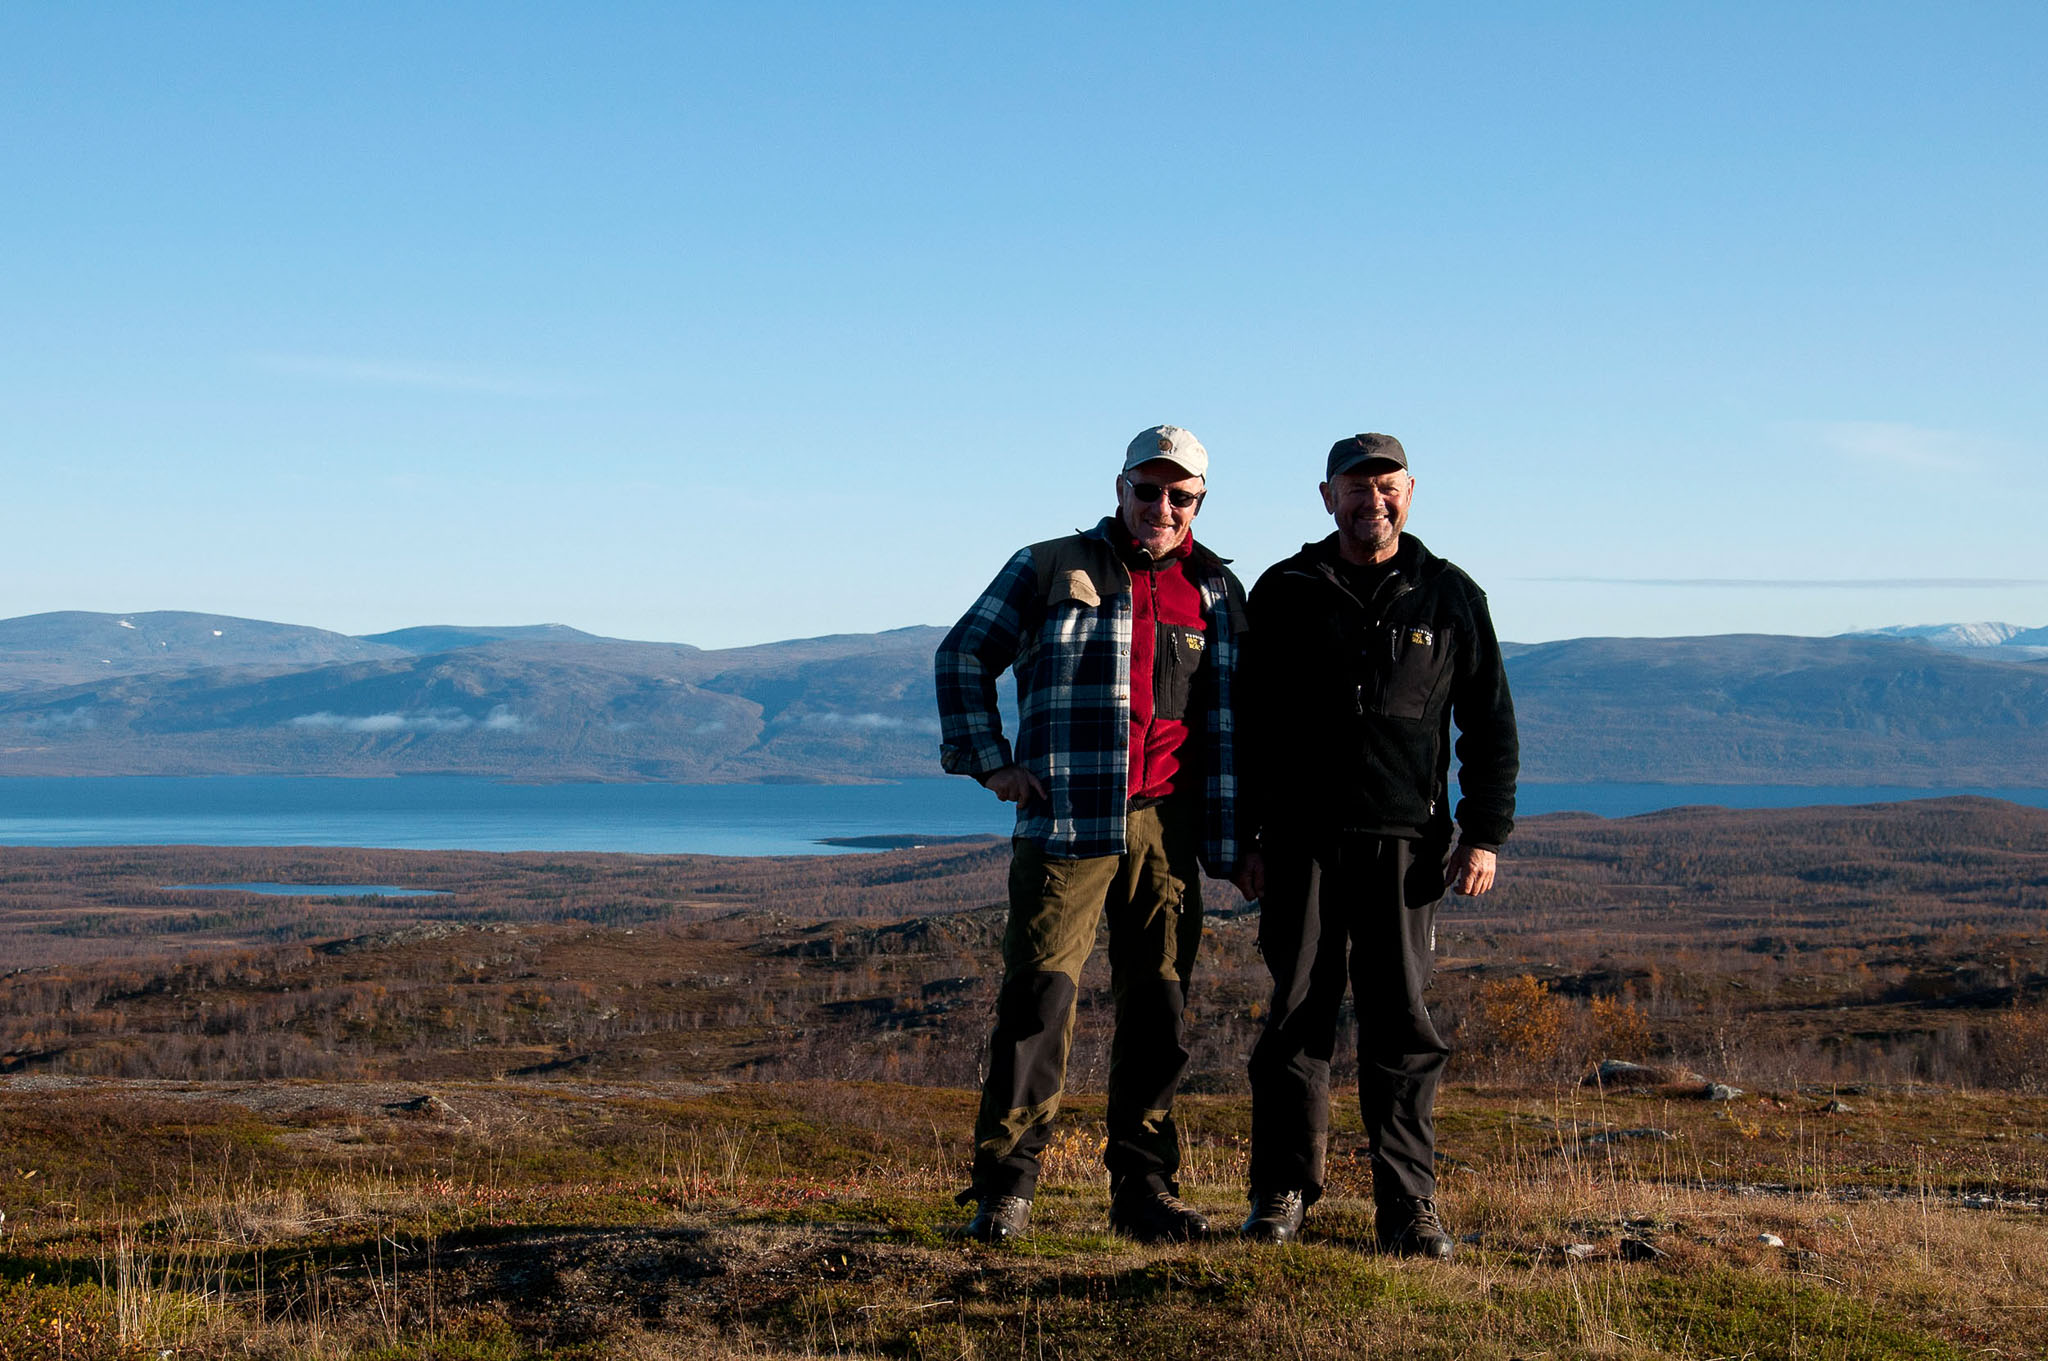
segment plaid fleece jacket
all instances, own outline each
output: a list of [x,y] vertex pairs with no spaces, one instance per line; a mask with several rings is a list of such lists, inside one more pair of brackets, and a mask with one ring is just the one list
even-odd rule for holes
[[[1108,536],[1113,522],[1107,518],[1091,530],[1019,550],[946,637],[936,653],[937,696],[942,728],[941,763],[947,772],[980,778],[1014,762],[1037,774],[1051,797],[1020,806],[1015,832],[1056,858],[1123,854],[1129,778],[1132,615],[1131,579]],[[1183,568],[1200,593],[1207,640],[1206,658],[1189,725],[1203,734],[1196,767],[1205,782],[1203,864],[1212,876],[1227,878],[1239,869],[1238,784],[1232,703],[1245,618],[1242,588],[1221,559],[1197,545]],[[1014,751],[1000,729],[996,679],[1013,666],[1017,677],[1020,728]]]

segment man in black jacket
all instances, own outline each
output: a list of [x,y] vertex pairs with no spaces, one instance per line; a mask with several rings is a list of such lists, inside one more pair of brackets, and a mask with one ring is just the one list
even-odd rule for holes
[[[1444,1258],[1453,1246],[1435,1210],[1433,1104],[1448,1050],[1422,999],[1431,972],[1436,907],[1447,889],[1477,896],[1493,886],[1497,850],[1512,828],[1518,752],[1512,705],[1485,595],[1464,573],[1403,532],[1415,484],[1399,441],[1378,433],[1339,440],[1331,450],[1321,493],[1337,532],[1266,571],[1252,593],[1240,708],[1247,781],[1244,812],[1259,833],[1264,875],[1260,946],[1274,981],[1271,1005],[1249,1067],[1253,1091],[1252,1210],[1242,1232],[1256,1241],[1290,1241],[1323,1188],[1330,1118],[1329,1071],[1347,980],[1357,1013],[1361,1109],[1371,1154],[1379,1246],[1388,1252]],[[1446,785],[1454,720],[1461,795],[1453,815]]]

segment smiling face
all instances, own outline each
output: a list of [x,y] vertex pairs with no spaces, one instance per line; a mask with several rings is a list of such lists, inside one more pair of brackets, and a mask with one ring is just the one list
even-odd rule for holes
[[1339,551],[1345,560],[1364,566],[1389,560],[1398,548],[1399,537],[1407,522],[1415,479],[1403,469],[1390,469],[1379,472],[1362,471],[1341,473],[1320,488],[1325,506],[1335,519],[1339,540]]
[[[1190,476],[1178,465],[1166,459],[1153,459],[1119,476],[1116,483],[1119,511],[1122,523],[1140,550],[1156,560],[1177,550],[1187,540],[1205,488],[1204,478]],[[1177,496],[1187,503],[1178,507],[1172,503]]]

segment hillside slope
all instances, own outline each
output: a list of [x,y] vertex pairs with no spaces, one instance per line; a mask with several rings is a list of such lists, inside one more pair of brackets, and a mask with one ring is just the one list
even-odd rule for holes
[[0,693],[44,687],[91,683],[107,676],[184,672],[213,668],[244,668],[274,672],[402,655],[402,650],[381,642],[309,627],[201,613],[166,611],[123,614],[65,611],[0,620]]
[[1785,784],[1868,783],[2036,786],[2048,777],[2048,666],[1946,651],[1920,642],[1877,638],[1800,638],[1754,635],[1675,639],[1581,639],[1529,647],[1510,659],[1509,670],[1523,737],[1524,770],[1538,779]]
[[[367,639],[202,615],[63,616],[0,622],[0,775],[275,773],[345,775],[456,773],[531,779],[856,780],[937,774],[937,731],[930,662],[943,630],[919,627],[716,650],[599,637],[561,626],[412,628]],[[2037,786],[2048,781],[2048,663],[1992,648],[1957,650],[1910,638],[1731,636],[1664,639],[1593,638],[1505,648],[1522,732],[1526,781]]]
[[0,775],[298,773],[341,775],[460,773],[528,778],[674,780],[857,779],[931,773],[938,725],[930,710],[930,659],[939,630],[914,629],[717,652],[687,647],[545,633],[418,655],[389,648],[392,655],[271,675],[235,669],[109,677],[93,683],[0,693]]

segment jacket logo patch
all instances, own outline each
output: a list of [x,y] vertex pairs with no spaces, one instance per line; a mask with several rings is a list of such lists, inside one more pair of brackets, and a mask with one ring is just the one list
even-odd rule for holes
[[1206,641],[1202,634],[1190,632],[1184,635],[1187,646],[1196,653],[1205,649]]
[[1432,646],[1435,636],[1431,630],[1424,628],[1413,628],[1408,631],[1407,640],[1412,645],[1424,647]]
[[1066,572],[1059,590],[1055,595],[1055,599],[1071,599],[1092,607],[1101,605],[1100,597],[1088,573],[1079,569]]

